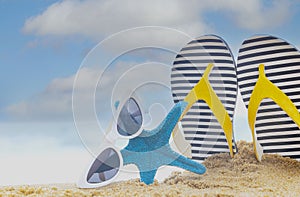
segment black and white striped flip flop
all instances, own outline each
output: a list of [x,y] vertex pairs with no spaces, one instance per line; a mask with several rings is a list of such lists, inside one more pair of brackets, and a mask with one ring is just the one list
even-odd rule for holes
[[[201,100],[197,100],[191,107],[181,121],[181,125],[184,133],[185,139],[191,144],[192,158],[199,161],[202,161],[209,156],[216,153],[226,152],[230,152],[232,156],[235,151],[235,145],[232,128],[232,121],[235,108],[237,93],[237,80],[236,76],[235,63],[231,52],[225,41],[219,37],[214,35],[206,35],[195,39],[189,42],[179,53],[174,61],[171,76],[171,84],[174,103],[184,100],[188,94],[203,76],[204,71],[209,71],[207,86],[212,86],[212,92],[206,92],[206,90],[197,90],[199,95],[208,95],[207,101]],[[208,96],[213,94],[218,96],[214,97],[221,101],[218,109],[212,109],[216,106],[216,101]],[[226,113],[227,115],[227,122],[221,118]],[[211,64],[212,69],[208,68]],[[228,130],[226,133],[223,129]]]
[[300,107],[300,54],[297,49],[282,39],[267,35],[254,36],[244,41],[239,51],[237,66],[237,73],[238,83],[244,103],[248,109],[248,114],[249,124],[252,131],[255,152],[258,160],[261,160],[262,153],[277,153],[282,155],[300,160],[300,133],[299,129],[300,119],[299,111]]

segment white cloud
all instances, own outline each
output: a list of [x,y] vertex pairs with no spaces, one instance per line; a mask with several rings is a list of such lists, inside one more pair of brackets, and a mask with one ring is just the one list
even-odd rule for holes
[[113,33],[126,29],[141,26],[146,26],[153,25],[171,27],[181,30],[193,36],[198,36],[207,32],[211,32],[212,28],[208,25],[211,21],[207,23],[202,19],[206,12],[216,12],[223,13],[236,23],[239,27],[252,30],[266,29],[282,25],[290,14],[289,9],[291,5],[290,1],[277,0],[267,4],[262,1],[256,0],[245,1],[233,0],[224,1],[220,0],[194,1],[187,2],[178,0],[170,0],[162,1],[156,0],[150,1],[132,0],[126,1],[88,0],[84,1],[74,0],[66,0],[52,5],[39,15],[29,18],[26,22],[23,28],[23,32],[39,35],[83,35],[98,40]]
[[[157,0],[151,1],[137,1],[133,0],[127,1],[109,1],[105,0],[101,1],[92,0],[82,1],[77,0],[73,1],[66,0],[61,2],[56,3],[47,8],[44,12],[37,16],[32,17],[27,20],[23,29],[25,33],[33,33],[39,35],[70,35],[77,34],[99,39],[99,37],[106,36],[112,33],[138,26],[160,25],[161,26],[176,27],[180,29],[189,30],[186,32],[199,32],[203,33],[209,28],[198,19],[198,6],[196,1],[190,1],[188,4],[183,1],[161,1]],[[190,10],[187,12],[183,11],[185,10]]]

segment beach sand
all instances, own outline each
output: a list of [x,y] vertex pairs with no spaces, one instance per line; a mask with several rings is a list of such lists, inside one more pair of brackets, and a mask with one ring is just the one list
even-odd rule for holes
[[229,155],[224,153],[215,155],[207,159],[204,164],[207,168],[207,172],[203,175],[199,175],[187,172],[175,172],[162,183],[155,182],[154,184],[148,186],[140,182],[138,179],[114,183],[104,187],[95,189],[77,189],[74,184],[40,185],[32,186],[22,186],[4,187],[0,188],[0,196],[152,196],[157,197],[164,196],[168,197],[175,196],[259,196],[300,196],[300,162],[288,158],[284,158],[278,155],[273,155],[265,154],[261,162],[257,161],[254,156],[252,144],[242,141],[238,142],[239,153],[235,155],[234,159],[231,159]]

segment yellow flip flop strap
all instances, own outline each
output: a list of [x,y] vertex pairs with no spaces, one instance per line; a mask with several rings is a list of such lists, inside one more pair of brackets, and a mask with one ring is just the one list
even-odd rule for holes
[[258,160],[261,161],[262,152],[261,147],[256,146],[260,146],[256,139],[255,130],[255,125],[256,115],[259,107],[262,100],[266,98],[270,98],[271,99],[286,112],[289,117],[291,117],[294,122],[300,127],[300,115],[296,107],[286,94],[283,92],[268,79],[265,74],[264,69],[264,64],[259,64],[259,76],[249,101],[248,108],[248,121],[252,134],[254,146],[254,151]]
[[230,117],[226,110],[211,86],[209,82],[209,74],[212,68],[213,68],[213,64],[209,64],[206,69],[201,79],[194,87],[185,98],[184,101],[188,103],[188,104],[185,110],[181,116],[180,121],[183,117],[188,111],[192,106],[193,104],[199,100],[204,100],[207,104],[211,110],[221,126],[224,131],[226,137],[230,152],[231,157],[233,157],[232,142],[232,123],[230,119]]

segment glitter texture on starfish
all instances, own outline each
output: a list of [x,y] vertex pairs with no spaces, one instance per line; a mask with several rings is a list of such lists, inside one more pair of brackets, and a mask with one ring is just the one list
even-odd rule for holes
[[138,168],[140,172],[140,177],[141,181],[147,184],[150,184],[154,182],[154,178],[159,167],[166,165],[179,167],[186,170],[199,174],[205,173],[206,169],[203,165],[176,152],[171,148],[169,142],[172,132],[185,108],[187,107],[187,103],[183,101],[177,103],[171,110],[167,116],[158,127],[152,130],[143,130],[140,135],[132,139],[130,139],[128,145],[123,149],[121,151],[123,158],[124,165],[131,164],[135,164]]

